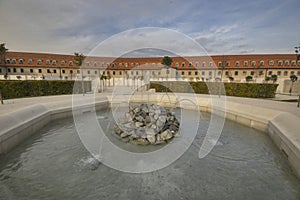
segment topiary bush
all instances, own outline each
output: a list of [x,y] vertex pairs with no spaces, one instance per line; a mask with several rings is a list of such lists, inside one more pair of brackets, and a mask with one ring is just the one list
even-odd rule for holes
[[20,98],[25,97],[31,97],[42,96],[55,95],[72,94],[73,92],[78,94],[79,93],[87,92],[91,91],[91,81],[82,81],[84,82],[79,81],[59,80],[29,80],[23,81],[19,80],[13,81],[3,80],[5,81],[0,81],[0,90],[4,99]]
[[227,96],[247,97],[254,98],[271,98],[275,97],[275,93],[278,86],[278,84],[258,83],[230,83],[208,82],[195,82],[173,81],[169,81],[165,82],[151,82],[149,87],[154,89],[158,92],[171,92],[186,93],[209,94],[220,94],[222,90],[222,83],[224,86],[225,92]]

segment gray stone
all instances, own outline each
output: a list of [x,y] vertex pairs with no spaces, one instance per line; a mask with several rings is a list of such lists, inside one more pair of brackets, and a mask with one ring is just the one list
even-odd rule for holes
[[147,135],[147,139],[151,144],[155,144],[156,140],[156,139],[155,135]]
[[128,137],[128,134],[125,132],[124,132],[119,136],[122,138]]
[[139,122],[135,122],[135,125],[136,127],[140,127],[144,126],[144,123],[137,121]]
[[169,129],[165,130],[165,131],[161,133],[161,136],[162,140],[168,140],[172,138],[173,136]]

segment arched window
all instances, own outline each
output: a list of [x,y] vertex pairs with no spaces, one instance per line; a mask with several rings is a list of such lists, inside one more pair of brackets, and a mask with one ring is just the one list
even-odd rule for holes
[[240,66],[240,62],[238,61],[236,61],[235,64],[236,67],[239,67]]
[[296,66],[296,60],[292,60],[291,62],[291,66]]
[[262,66],[264,66],[264,62],[265,61],[261,60],[259,65]]
[[281,60],[278,61],[278,66],[282,66],[283,65],[283,61]]
[[46,60],[46,65],[50,65],[50,60]]
[[24,60],[23,59],[19,59],[19,64],[24,64]]
[[5,63],[8,64],[10,64],[10,59],[6,59]]
[[[122,67],[122,63],[119,63],[119,67],[121,68]],[[126,65],[125,64],[125,66],[126,66]]]
[[65,65],[65,61],[63,59],[61,62],[62,67],[63,66]]
[[16,59],[12,59],[12,64],[16,64]]
[[33,64],[33,60],[31,59],[29,59],[28,62],[28,64]]
[[86,66],[90,66],[90,62],[86,62]]
[[113,69],[115,66],[115,64],[113,63],[111,65]]
[[256,64],[256,62],[255,61],[251,61],[251,65],[253,68]]
[[269,66],[274,66],[274,61],[273,60],[269,60]]
[[189,66],[190,67],[192,67],[192,63],[190,61]]
[[248,61],[244,61],[243,64],[245,67],[248,66]]
[[289,66],[289,60],[285,60],[285,66]]
[[37,62],[38,65],[41,65],[42,64],[42,60],[40,58]]
[[73,61],[69,61],[69,66],[73,66]]
[[97,67],[97,62],[94,62],[94,67]]
[[206,66],[206,62],[202,62],[202,67],[205,67]]
[[218,67],[222,67],[222,62],[220,60],[218,63]]
[[52,63],[53,66],[56,66],[57,63],[56,60],[53,60]]
[[213,67],[213,62],[209,62],[209,67]]
[[155,63],[152,63],[152,67],[155,67]]
[[184,67],[185,67],[185,63],[183,62],[181,66]]
[[179,63],[177,61],[175,65],[177,67],[179,67]]
[[226,67],[230,66],[230,62],[228,61],[226,61],[225,64]]
[[136,63],[136,67],[139,67],[139,63]]
[[195,66],[198,67],[199,66],[198,62],[195,62]]

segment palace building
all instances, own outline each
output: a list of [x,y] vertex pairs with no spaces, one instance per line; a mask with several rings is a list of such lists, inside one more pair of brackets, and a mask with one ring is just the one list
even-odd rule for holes
[[246,82],[246,76],[252,76],[252,82],[264,82],[266,78],[276,74],[279,85],[283,81],[289,79],[291,74],[300,77],[300,63],[295,54],[270,54],[236,55],[190,56],[192,57],[171,57],[173,61],[170,69],[166,69],[166,67],[161,64],[163,57],[133,58],[120,58],[87,56],[84,60],[81,67],[75,64],[74,55],[51,54],[41,53],[13,52],[8,52],[0,58],[0,79],[15,80],[30,80],[51,79],[56,80],[60,79],[65,80],[72,80],[77,79],[90,80],[99,77],[104,76],[115,79],[122,79],[143,78],[147,72],[151,79],[157,80],[161,79],[199,81],[223,81]]

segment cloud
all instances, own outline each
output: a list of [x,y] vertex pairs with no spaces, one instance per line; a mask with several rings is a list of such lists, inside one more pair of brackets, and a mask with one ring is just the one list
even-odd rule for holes
[[[130,29],[146,27],[160,27],[172,29],[187,35],[194,39],[206,49],[208,53],[213,54],[223,53],[264,52],[289,52],[289,48],[299,43],[300,26],[297,14],[300,4],[300,0],[289,0],[285,1],[275,0],[254,1],[238,0],[219,1],[197,0],[186,1],[182,0],[162,1],[128,0],[85,0],[63,0],[42,1],[36,0],[11,0],[7,1],[0,1],[0,42],[5,42],[10,50],[21,51],[33,51],[63,53],[71,54],[75,51],[88,52],[100,43],[113,35]],[[108,53],[113,53],[115,49],[109,48]],[[182,41],[176,41],[177,45]],[[170,43],[170,48],[174,44]]]

